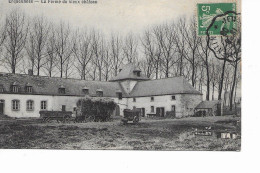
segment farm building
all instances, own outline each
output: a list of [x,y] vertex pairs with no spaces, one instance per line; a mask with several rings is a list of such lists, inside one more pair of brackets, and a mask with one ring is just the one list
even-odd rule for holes
[[58,111],[62,110],[71,111],[75,111],[77,100],[87,95],[94,97],[104,97],[113,99],[116,104],[117,102],[116,115],[123,115],[123,110],[127,108],[128,109],[138,108],[142,111],[142,116],[165,116],[167,112],[171,112],[173,116],[179,117],[192,115],[196,106],[202,101],[202,94],[191,86],[182,76],[163,79],[152,80],[144,76],[140,69],[136,68],[133,64],[128,64],[120,71],[118,75],[111,80],[106,82],[102,81],[91,81],[75,79],[68,79],[53,77],[36,76],[32,75],[18,74],[0,73],[0,114],[3,114],[14,117],[39,117],[39,111],[44,110],[50,110]]
[[195,107],[195,115],[198,116],[221,116],[222,114],[222,104],[220,100],[214,100],[216,101],[212,100],[214,101],[203,101]]

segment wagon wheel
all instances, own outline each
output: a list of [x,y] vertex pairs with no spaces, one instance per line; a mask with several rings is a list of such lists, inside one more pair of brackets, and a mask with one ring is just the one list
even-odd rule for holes
[[135,116],[133,122],[135,124],[139,122],[139,117],[137,116]]
[[43,123],[46,122],[46,118],[42,118],[41,122]]
[[95,120],[94,116],[90,115],[88,118],[88,121],[93,122]]
[[69,122],[70,118],[68,115],[65,115],[63,119],[63,121],[64,123]]
[[45,122],[50,122],[50,118],[46,117],[48,118],[45,118]]

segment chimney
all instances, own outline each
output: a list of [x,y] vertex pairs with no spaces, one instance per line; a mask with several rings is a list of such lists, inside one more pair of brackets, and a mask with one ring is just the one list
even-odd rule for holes
[[33,72],[32,69],[28,69],[28,74],[29,76],[33,76]]

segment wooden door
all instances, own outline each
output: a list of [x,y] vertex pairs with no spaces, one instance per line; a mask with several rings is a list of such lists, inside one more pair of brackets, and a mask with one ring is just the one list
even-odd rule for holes
[[163,106],[161,109],[161,117],[164,117],[165,115],[165,111]]
[[141,108],[141,116],[144,117],[145,115],[145,108]]
[[62,111],[66,111],[66,105],[62,105]]
[[156,115],[159,116],[160,116],[160,108],[158,106],[156,109]]
[[2,102],[0,102],[0,115],[3,115],[4,113],[4,103]]

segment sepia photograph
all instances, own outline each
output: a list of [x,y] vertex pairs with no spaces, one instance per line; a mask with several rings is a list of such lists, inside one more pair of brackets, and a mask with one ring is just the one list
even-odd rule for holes
[[162,1],[152,0],[55,0],[1,0],[0,5],[0,149],[42,149],[65,150],[133,150],[166,151],[241,151],[241,75],[241,0],[166,0]]

